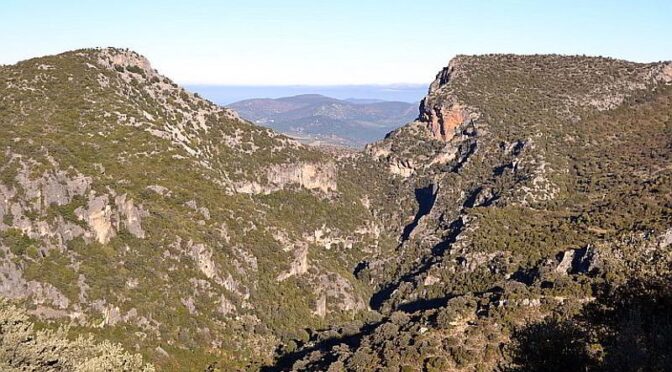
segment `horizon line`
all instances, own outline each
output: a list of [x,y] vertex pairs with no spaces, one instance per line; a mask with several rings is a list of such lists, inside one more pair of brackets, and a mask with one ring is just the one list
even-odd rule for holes
[[178,84],[186,86],[211,86],[216,87],[216,86],[239,87],[352,87],[365,86],[388,87],[427,87],[432,83],[410,83],[406,82],[386,83],[345,83],[341,84],[331,83],[289,83],[285,84],[275,83],[268,83],[264,84],[260,83],[209,83],[176,81]]

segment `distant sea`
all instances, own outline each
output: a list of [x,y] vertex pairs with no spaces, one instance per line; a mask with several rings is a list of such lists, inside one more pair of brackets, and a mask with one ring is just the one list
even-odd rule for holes
[[319,94],[338,99],[379,100],[415,103],[420,101],[427,93],[428,86],[417,84],[395,84],[391,85],[359,85],[325,86],[303,86],[299,85],[283,86],[240,86],[218,85],[186,85],[186,89],[197,93],[215,103],[225,105],[242,100],[254,98],[276,98],[292,96],[303,94]]

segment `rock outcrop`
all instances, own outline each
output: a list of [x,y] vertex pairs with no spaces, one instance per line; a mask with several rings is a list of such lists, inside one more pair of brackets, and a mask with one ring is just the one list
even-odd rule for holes
[[451,91],[454,87],[451,86],[451,81],[455,75],[459,74],[459,68],[461,59],[467,57],[457,57],[451,61],[450,64],[440,72],[430,86],[428,94],[422,101],[420,107],[420,120],[426,123],[434,138],[445,142],[449,141],[457,134],[456,131],[465,126],[479,117],[479,113],[474,109],[469,107],[460,101]]
[[324,192],[334,191],[337,189],[336,178],[336,166],[332,163],[301,163],[297,164],[280,165],[272,167],[267,174],[268,183],[270,187],[280,189],[291,184],[296,184],[310,190],[318,190]]
[[284,189],[289,186],[294,185],[310,190],[318,191],[324,193],[332,192],[337,190],[337,184],[336,179],[337,173],[334,163],[328,162],[323,163],[307,162],[275,165],[266,170],[265,178],[258,181],[238,183],[235,188],[236,192],[246,194],[267,194]]
[[116,231],[113,227],[113,223],[112,219],[113,213],[112,208],[108,203],[109,201],[107,195],[95,196],[92,195],[89,200],[86,209],[80,208],[75,211],[80,219],[86,221],[92,233],[92,235],[99,243],[104,244],[109,242],[112,237],[116,235]]
[[293,276],[301,275],[307,273],[309,267],[308,264],[308,244],[299,244],[294,250],[293,254],[295,259],[291,262],[289,270],[278,275],[276,279],[278,281],[283,281]]
[[76,216],[88,224],[91,232],[85,235],[90,236],[102,244],[106,244],[114,237],[121,228],[125,228],[129,233],[138,238],[145,238],[145,231],[142,229],[141,222],[142,217],[148,214],[140,207],[135,206],[133,200],[127,198],[127,194],[119,195],[114,198],[114,205],[111,204],[110,197],[106,194],[98,196],[91,194],[88,201],[86,208],[80,207],[75,210]]
[[668,84],[672,83],[672,62],[668,63],[667,63],[662,66],[661,70],[656,77],[659,80],[666,84]]

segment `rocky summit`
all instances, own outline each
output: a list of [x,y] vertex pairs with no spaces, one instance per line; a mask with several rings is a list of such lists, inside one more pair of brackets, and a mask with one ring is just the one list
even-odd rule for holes
[[672,306],[670,266],[672,256],[672,68],[670,63],[641,64],[607,58],[549,55],[456,56],[429,87],[418,118],[361,151],[339,151],[308,146],[244,120],[235,113],[188,92],[152,68],[144,57],[127,49],[84,49],[0,67],[0,365],[3,370],[31,371],[92,370],[267,370],[381,370],[428,371],[665,369],[672,359],[672,324],[664,310]]

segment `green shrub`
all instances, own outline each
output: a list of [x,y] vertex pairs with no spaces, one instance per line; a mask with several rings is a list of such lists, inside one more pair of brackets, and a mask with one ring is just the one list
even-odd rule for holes
[[4,231],[0,232],[0,239],[9,247],[11,252],[17,256],[21,256],[27,253],[30,248],[36,249],[37,241],[30,238],[26,235],[20,230],[15,228],[11,228]]

